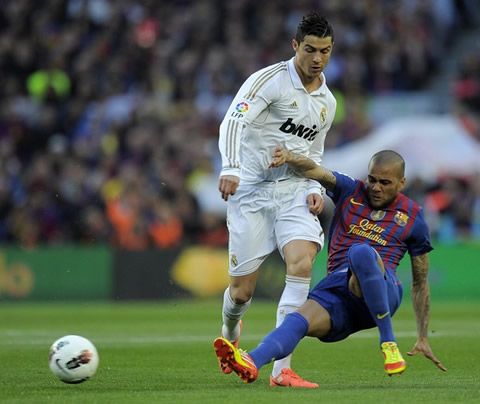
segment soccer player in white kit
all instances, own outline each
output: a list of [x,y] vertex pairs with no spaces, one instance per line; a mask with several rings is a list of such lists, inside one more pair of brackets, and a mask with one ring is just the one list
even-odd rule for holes
[[[323,190],[318,182],[296,176],[286,165],[269,169],[271,157],[276,147],[281,146],[293,152],[305,155],[320,164],[324,149],[324,140],[335,116],[336,100],[328,88],[323,72],[329,61],[333,46],[334,37],[332,27],[324,17],[313,11],[304,16],[292,41],[295,57],[262,69],[251,75],[238,91],[220,126],[219,147],[222,157],[222,168],[219,180],[219,189],[223,198],[227,203],[227,223],[229,231],[229,267],[230,283],[224,294],[222,336],[238,346],[243,316],[251,303],[261,263],[277,248],[286,264],[286,284],[278,305],[276,326],[280,325],[287,314],[296,310],[305,302],[310,288],[311,270],[314,259],[324,242],[323,232],[317,216],[324,207]],[[315,387],[319,386],[302,379],[291,370],[291,355],[274,363],[270,381],[270,386]],[[223,373],[232,373],[231,369],[219,363]]]

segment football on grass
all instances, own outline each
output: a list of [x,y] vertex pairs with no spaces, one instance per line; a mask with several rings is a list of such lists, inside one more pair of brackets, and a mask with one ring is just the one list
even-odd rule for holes
[[54,375],[58,377],[62,382],[75,384],[86,381],[95,374],[99,363],[99,356],[96,347],[87,339],[81,336],[75,335],[68,335],[56,340],[51,346],[49,356],[49,366]]

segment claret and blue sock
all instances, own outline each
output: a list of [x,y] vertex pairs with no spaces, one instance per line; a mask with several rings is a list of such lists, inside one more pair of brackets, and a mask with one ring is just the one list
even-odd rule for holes
[[360,283],[364,300],[369,309],[371,314],[375,321],[379,330],[380,336],[380,344],[387,342],[395,342],[392,326],[388,299],[387,286],[382,271],[378,264],[376,252],[367,244],[354,244],[349,251],[349,257],[350,267],[357,277]]
[[295,348],[300,341],[307,334],[309,325],[307,320],[300,314],[296,312],[288,314],[280,326],[267,335],[255,349],[248,352],[258,369],[259,368],[273,360],[280,359],[290,354]]

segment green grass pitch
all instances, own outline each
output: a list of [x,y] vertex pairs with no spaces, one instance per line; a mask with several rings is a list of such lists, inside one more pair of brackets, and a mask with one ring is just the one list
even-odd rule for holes
[[[270,388],[267,383],[272,364],[262,367],[258,381],[244,385],[235,374],[227,375],[220,374],[212,346],[213,340],[220,333],[221,298],[210,301],[175,301],[160,303],[1,303],[0,308],[0,403],[257,403],[298,403],[305,402],[342,403],[480,403],[480,301],[450,302],[431,302],[430,343],[436,355],[449,370],[441,373],[429,360],[419,356],[407,357],[406,353],[415,343],[415,322],[410,302],[405,301],[393,321],[399,345],[407,360],[408,368],[403,375],[388,377],[383,370],[383,362],[378,346],[377,330],[367,330],[338,343],[326,344],[307,337],[300,343],[293,358],[293,367],[302,376],[321,385],[319,389],[300,389]],[[47,361],[49,347],[54,340],[66,334],[79,334],[92,340],[99,351],[100,365],[94,377],[86,383],[75,385],[64,384],[51,375]],[[249,350],[274,326],[275,302],[253,301],[245,318],[240,347]]]

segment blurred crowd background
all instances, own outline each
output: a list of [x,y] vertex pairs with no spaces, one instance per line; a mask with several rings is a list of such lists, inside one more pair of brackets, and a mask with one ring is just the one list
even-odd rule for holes
[[[372,108],[376,100],[401,98],[405,105],[415,105],[420,93],[428,112],[454,114],[472,137],[480,142],[480,69],[479,2],[475,0],[326,0],[318,1],[192,0],[2,0],[0,10],[0,201],[0,242],[18,244],[26,248],[71,243],[90,245],[101,243],[124,249],[169,248],[191,243],[224,247],[228,241],[224,209],[215,185],[221,163],[218,151],[218,125],[241,83],[256,70],[294,55],[290,44],[303,14],[312,9],[321,11],[333,25],[336,39],[331,61],[325,75],[339,102],[335,122],[327,137],[326,152],[367,136],[381,121]],[[480,240],[480,172],[465,176],[448,175],[425,182],[410,177],[406,193],[424,205],[434,238],[445,240]]]

